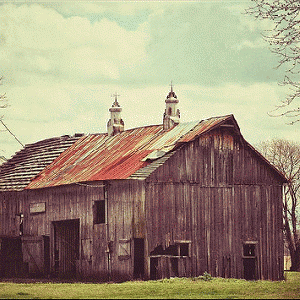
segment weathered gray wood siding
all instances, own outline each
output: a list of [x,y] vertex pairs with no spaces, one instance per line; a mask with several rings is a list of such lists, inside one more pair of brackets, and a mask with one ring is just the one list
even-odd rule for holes
[[[99,200],[104,200],[104,190],[100,183],[100,187],[96,187],[97,183],[93,183],[90,188],[88,185],[74,185],[32,190],[25,190],[21,192],[5,192],[1,193],[1,234],[10,235],[19,235],[18,228],[18,219],[14,217],[15,213],[24,213],[24,236],[38,237],[43,235],[50,236],[50,258],[51,270],[54,270],[53,222],[74,219],[79,219],[80,225],[79,239],[80,237],[79,250],[80,254],[77,268],[82,275],[90,275],[93,273],[103,273],[107,272],[107,260],[105,252],[107,245],[105,224],[93,224],[93,202]],[[37,213],[30,213],[30,205],[45,203],[45,212]],[[31,250],[33,257],[37,254],[35,252],[36,245],[33,245]]]
[[[145,198],[143,182],[134,180],[116,180],[114,181],[78,185],[62,186],[18,192],[6,192],[0,193],[1,207],[0,216],[1,220],[0,235],[19,236],[19,219],[16,215],[22,212],[24,216],[24,236],[35,238],[46,236],[50,236],[50,263],[51,271],[54,272],[55,259],[54,254],[54,233],[53,222],[66,220],[79,219],[79,235],[80,241],[79,258],[77,262],[77,270],[81,276],[94,276],[107,277],[110,272],[112,278],[133,278],[133,264],[134,238],[145,238],[145,225],[144,206]],[[26,242],[26,249],[27,253],[25,259],[32,268],[31,272],[42,271],[44,267],[39,244]],[[93,224],[93,203],[98,200],[105,200],[107,204],[106,213],[106,224]],[[37,205],[45,203],[45,211],[38,213],[30,213],[30,206]],[[110,255],[107,254],[110,249]]]
[[22,213],[24,209],[27,196],[26,194],[18,192],[0,192],[0,236],[8,236],[12,237],[19,236],[20,230],[19,232],[20,226],[19,228],[20,222],[20,213]]
[[177,240],[192,240],[191,247],[192,275],[202,275],[205,270],[215,276],[243,278],[243,241],[257,241],[256,250],[256,266],[257,278],[268,279],[281,279],[283,274],[282,206],[282,184],[277,174],[248,147],[240,142],[238,137],[223,129],[209,133],[182,147],[163,165],[152,174],[146,181],[146,202],[147,236],[149,252],[153,251],[159,244],[165,247],[166,239]]
[[144,184],[142,181],[134,180],[115,180],[113,181],[109,181],[107,185],[108,205],[109,239],[111,242],[111,272],[113,277],[118,278],[120,275],[120,278],[133,278],[134,258],[134,238],[140,238],[145,239],[146,237],[144,208],[145,200]]

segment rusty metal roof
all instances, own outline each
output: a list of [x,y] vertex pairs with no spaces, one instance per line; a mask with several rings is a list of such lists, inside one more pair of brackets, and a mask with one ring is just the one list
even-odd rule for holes
[[[189,142],[197,136],[206,132],[225,121],[233,118],[232,114],[227,116],[212,118],[202,121],[182,123],[167,131],[164,131],[162,125],[155,125],[131,129],[123,132],[114,136],[109,136],[106,134],[93,134],[83,137],[75,143],[63,153],[40,173],[27,187],[27,189],[34,189],[76,183],[106,180],[134,178],[136,179],[147,176],[168,159],[172,150],[174,150],[179,143]],[[149,166],[154,160],[155,164]]]
[[67,135],[44,140],[31,144],[25,145],[25,147],[13,155],[12,158],[3,163],[0,167],[0,191],[13,191],[23,190],[27,186],[31,179],[39,173],[65,150],[71,146],[81,135],[77,134],[74,136],[69,136]]

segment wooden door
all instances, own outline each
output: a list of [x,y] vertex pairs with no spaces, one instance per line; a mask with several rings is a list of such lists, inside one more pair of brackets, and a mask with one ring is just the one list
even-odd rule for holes
[[67,277],[72,277],[76,276],[76,262],[79,258],[79,219],[70,220],[60,221],[53,222],[54,228],[54,265],[55,273],[60,276]]

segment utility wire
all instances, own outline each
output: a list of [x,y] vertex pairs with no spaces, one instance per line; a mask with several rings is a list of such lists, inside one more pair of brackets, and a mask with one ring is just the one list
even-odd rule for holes
[[17,141],[20,145],[22,145],[23,148],[24,146],[20,141],[10,130],[4,123],[2,119],[0,119],[0,121],[2,124],[6,129]]

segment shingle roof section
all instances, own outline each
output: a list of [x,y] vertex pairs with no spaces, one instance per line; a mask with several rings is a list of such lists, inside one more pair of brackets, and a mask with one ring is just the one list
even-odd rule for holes
[[22,190],[27,186],[31,179],[35,177],[39,173],[63,152],[82,136],[81,134],[77,134],[74,136],[69,136],[67,135],[48,139],[27,145],[22,149],[14,154],[11,159],[3,163],[0,167],[0,191],[15,191]]
[[[109,136],[106,134],[94,134],[83,137],[64,152],[38,175],[26,188],[31,189],[42,188],[61,185],[84,182],[120,179],[140,179],[145,178],[168,159],[171,152],[181,143],[190,141],[197,136],[206,132],[226,121],[234,119],[232,115],[212,118],[202,121],[182,123],[165,132],[162,125],[155,125],[131,129],[123,132],[114,136]],[[185,136],[188,136],[188,140],[184,141]]]

